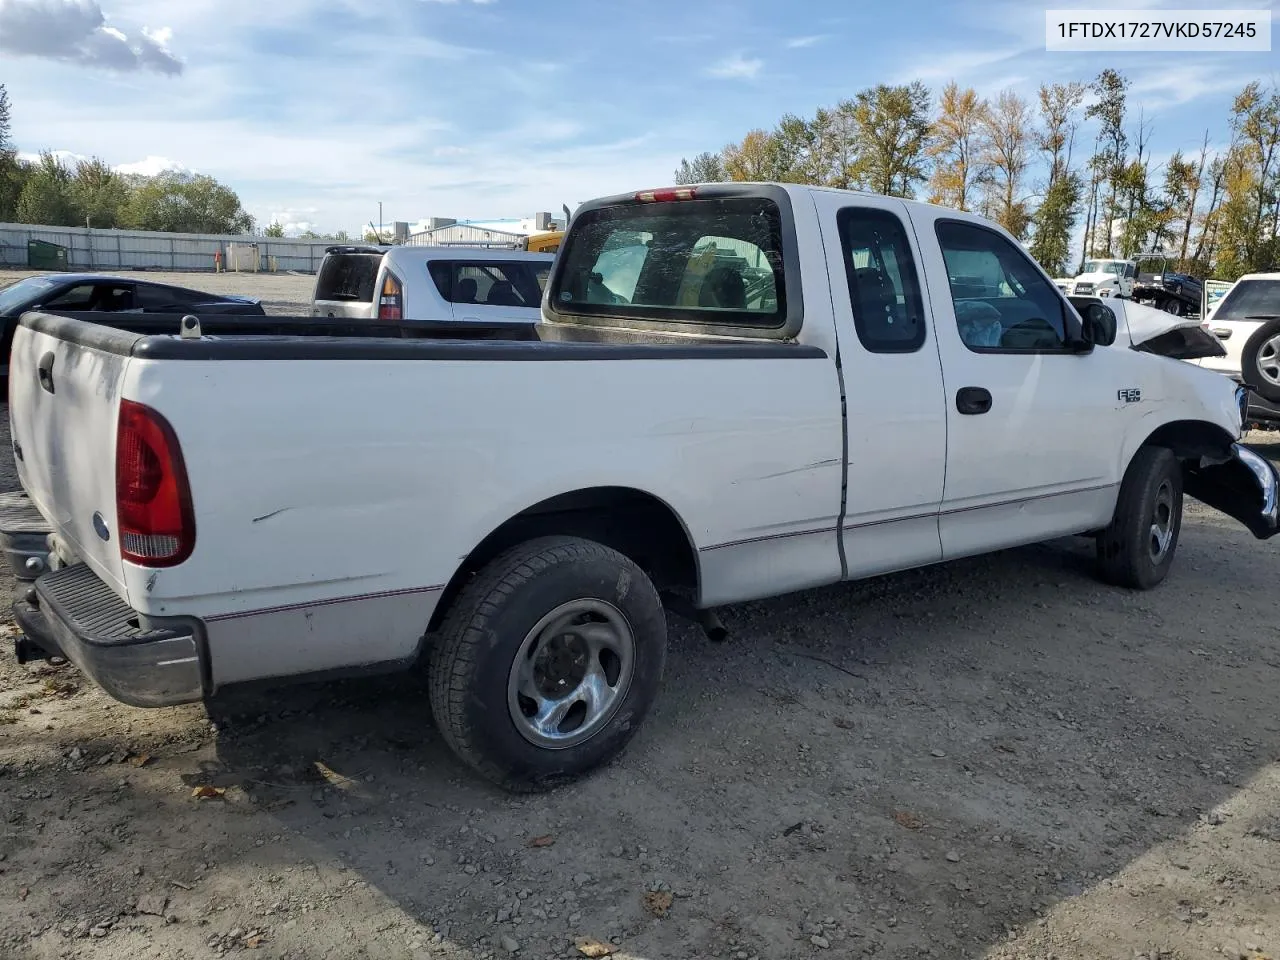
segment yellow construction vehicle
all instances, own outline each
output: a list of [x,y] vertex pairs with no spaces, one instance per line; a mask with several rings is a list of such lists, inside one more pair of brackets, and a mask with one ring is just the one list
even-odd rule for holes
[[524,249],[529,252],[546,253],[557,253],[566,231],[560,230],[541,233],[530,236],[525,240]]

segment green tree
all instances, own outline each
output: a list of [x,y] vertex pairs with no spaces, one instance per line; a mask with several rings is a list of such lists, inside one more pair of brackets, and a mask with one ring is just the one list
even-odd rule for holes
[[773,135],[760,129],[749,132],[740,142],[726,146],[722,152],[724,170],[728,180],[742,182],[775,181],[782,180],[783,168],[778,145]]
[[1124,174],[1128,140],[1124,129],[1129,81],[1115,70],[1108,68],[1102,71],[1089,87],[1096,99],[1086,110],[1086,117],[1098,120],[1100,125],[1099,138],[1100,146],[1090,163],[1100,183],[1109,184],[1109,193],[1103,203],[1104,228],[1094,217],[1093,243],[1095,255],[1110,256],[1112,252],[1114,223],[1118,213],[1117,200]]
[[860,185],[872,191],[891,196],[913,197],[915,186],[924,180],[931,124],[929,115],[931,98],[928,88],[917,80],[909,85],[891,86],[882,84],[859,92],[854,98],[853,117],[859,149],[854,165],[855,180]]
[[770,136],[771,146],[774,156],[774,178],[782,182],[809,184],[823,184],[825,173],[818,130],[814,123],[793,114],[786,114],[781,119],[778,126]]
[[236,193],[209,176],[173,171],[168,171],[143,181],[134,191],[127,209],[127,224],[137,229],[163,231],[226,234],[247,234],[253,231],[254,218],[244,210]]
[[20,223],[69,226],[78,224],[77,212],[71,198],[71,173],[58,157],[51,152],[42,152],[38,161],[30,166],[17,205],[17,216]]
[[16,149],[12,139],[10,97],[4,85],[0,83],[0,221],[11,221],[17,218],[17,210],[18,202],[24,187],[27,173],[26,166],[18,161]]
[[682,158],[680,164],[680,168],[674,173],[674,183],[684,185],[702,183],[719,182],[726,179],[723,163],[720,154],[704,152],[694,157],[692,161]]
[[284,227],[278,221],[274,221],[264,229],[263,233],[264,237],[271,238],[283,238],[285,235]]
[[1280,91],[1273,87],[1269,92],[1256,81],[1249,83],[1233,101],[1231,118],[1232,140],[1225,163],[1224,178],[1224,197],[1219,213],[1219,274],[1230,277],[1271,267],[1280,254],[1280,243],[1273,231],[1275,195],[1280,164]]
[[974,187],[985,179],[988,148],[986,119],[989,115],[989,105],[979,97],[972,87],[963,90],[953,81],[944,88],[941,95],[938,115],[933,122],[928,156],[934,161],[934,170],[929,182],[931,201],[968,212]]
[[1069,268],[1071,234],[1076,222],[1084,188],[1082,177],[1077,171],[1066,170],[1059,173],[1047,190],[1032,219],[1034,226],[1034,237],[1030,246],[1030,253],[1047,271],[1056,276],[1064,274]]
[[1026,200],[1022,195],[1032,141],[1032,114],[1028,103],[1009,89],[1000,93],[995,102],[982,118],[981,123],[985,133],[982,161],[987,171],[985,179],[989,193],[990,216],[1018,239],[1024,240],[1031,220]]
[[1077,222],[1084,189],[1083,178],[1070,167],[1079,118],[1078,112],[1083,103],[1085,92],[1084,84],[1074,83],[1042,85],[1039,90],[1039,109],[1042,126],[1034,135],[1035,144],[1048,165],[1048,179],[1041,202],[1032,218],[1033,236],[1030,251],[1035,259],[1054,275],[1063,275],[1069,268],[1071,235]]
[[1079,81],[1065,84],[1042,85],[1038,92],[1043,128],[1035,136],[1037,148],[1045,155],[1049,165],[1048,185],[1052,186],[1058,177],[1070,170],[1074,139],[1078,124],[1077,113],[1084,100],[1086,89]]
[[854,186],[856,181],[856,164],[859,151],[858,130],[855,118],[856,103],[847,99],[839,102],[832,108],[818,108],[812,123],[815,140],[814,162],[818,172],[818,182],[835,188],[848,189]]
[[76,222],[96,228],[117,228],[123,223],[124,213],[129,201],[131,190],[129,183],[105,162],[97,158],[79,161],[76,165],[69,186],[70,199],[75,210]]

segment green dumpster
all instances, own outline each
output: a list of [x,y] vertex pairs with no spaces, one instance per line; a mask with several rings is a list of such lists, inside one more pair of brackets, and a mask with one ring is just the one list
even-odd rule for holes
[[33,269],[48,270],[60,270],[64,271],[68,269],[68,247],[42,240],[30,239],[28,243],[28,266]]

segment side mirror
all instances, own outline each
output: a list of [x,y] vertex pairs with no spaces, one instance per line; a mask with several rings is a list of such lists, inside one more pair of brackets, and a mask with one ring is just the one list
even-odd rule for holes
[[1115,343],[1118,330],[1118,323],[1116,315],[1110,307],[1100,302],[1095,302],[1087,305],[1082,312],[1083,326],[1082,332],[1085,339],[1092,344],[1098,346],[1109,346]]

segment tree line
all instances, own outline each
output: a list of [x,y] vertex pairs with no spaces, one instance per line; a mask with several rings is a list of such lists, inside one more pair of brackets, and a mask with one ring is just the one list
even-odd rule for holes
[[252,234],[256,220],[245,211],[236,193],[210,176],[168,170],[152,177],[122,174],[100,159],[79,160],[70,165],[51,152],[42,152],[34,162],[19,157],[12,138],[10,99],[4,85],[0,83],[0,222],[173,232],[228,234]]
[[[1130,81],[1118,71],[1105,68],[1093,81],[1044,84],[1030,101],[1007,89],[988,100],[952,81],[936,97],[923,83],[873,86],[809,116],[784,115],[773,130],[756,129],[718,151],[680,160],[676,183],[765,180],[823,185],[925,200],[987,216],[1027,244],[1031,253],[1053,276],[1062,275],[1094,257],[1127,257],[1155,250],[1166,252],[1183,273],[1234,279],[1246,272],[1280,269],[1280,89],[1251,81],[1234,97],[1227,120],[1227,146],[1214,151],[1208,129],[1197,152],[1177,151],[1162,163],[1152,163],[1152,124],[1129,96]],[[1083,243],[1072,242],[1083,220]]]

